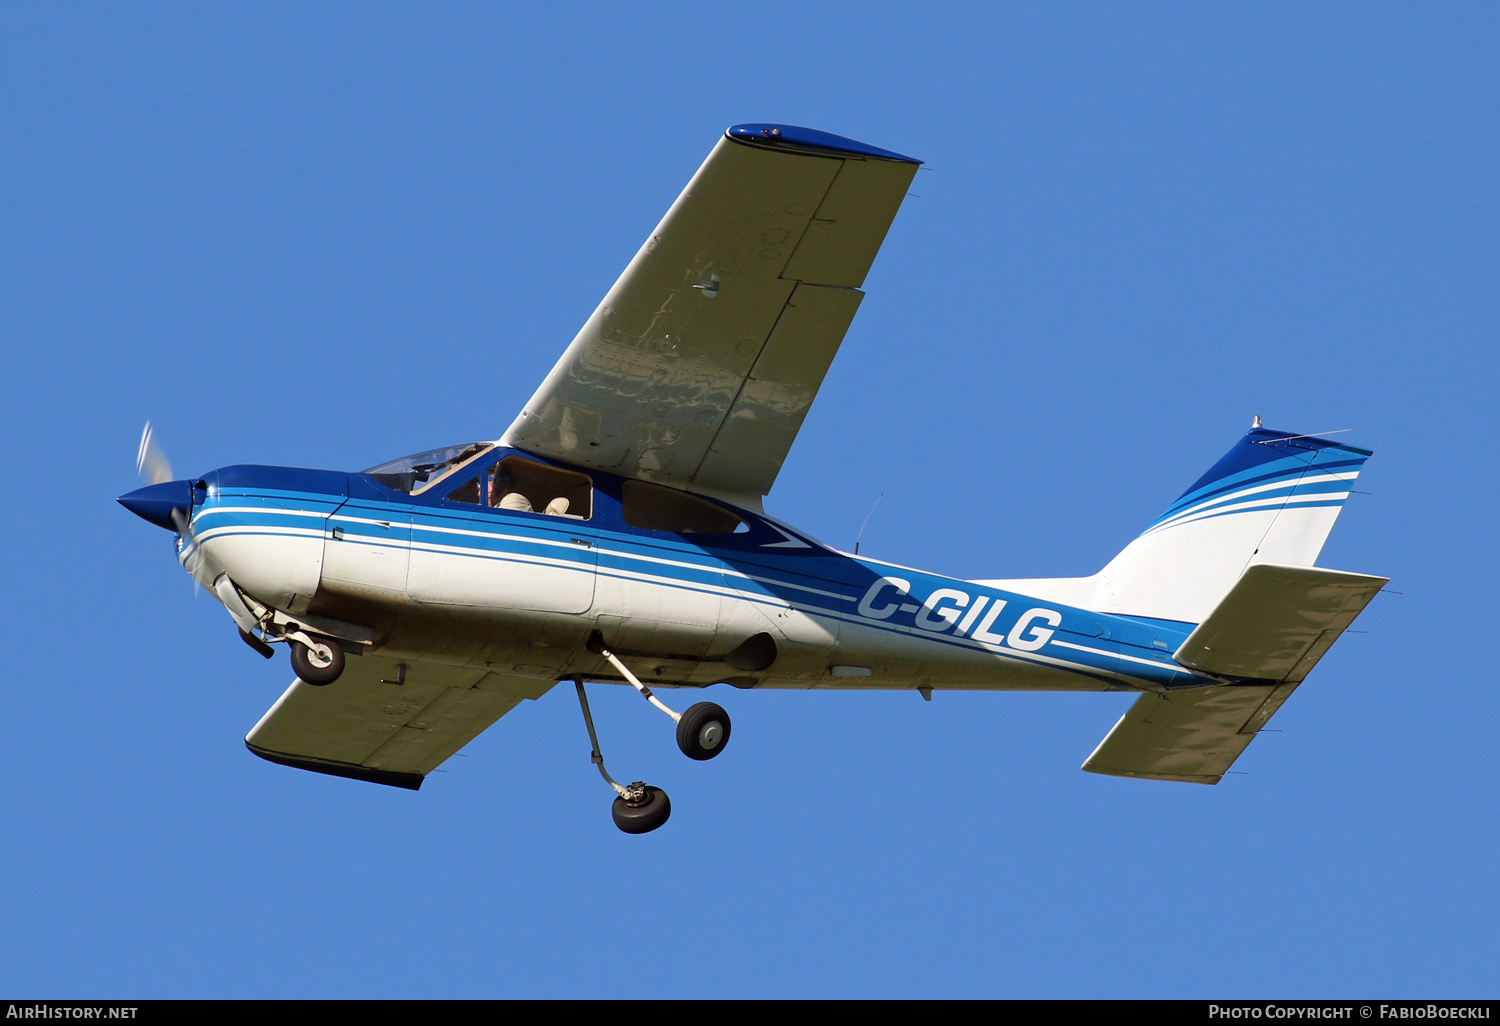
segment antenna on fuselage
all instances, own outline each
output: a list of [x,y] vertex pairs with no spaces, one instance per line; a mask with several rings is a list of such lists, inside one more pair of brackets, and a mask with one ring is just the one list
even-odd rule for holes
[[882,491],[878,496],[863,522],[857,536],[853,554],[858,555],[863,532],[867,524],[875,509],[883,497],[884,493]]

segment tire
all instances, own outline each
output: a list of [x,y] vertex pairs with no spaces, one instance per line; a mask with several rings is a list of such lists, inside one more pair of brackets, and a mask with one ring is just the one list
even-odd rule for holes
[[691,759],[705,761],[713,758],[722,752],[730,737],[731,727],[730,719],[726,711],[715,703],[703,702],[691,706],[682,716],[677,725],[676,737],[680,750]]
[[318,653],[311,652],[302,642],[290,641],[290,656],[292,666],[298,678],[305,683],[315,686],[324,686],[338,679],[345,667],[345,654],[337,642],[325,639],[320,641],[320,648],[325,645],[330,653],[326,665],[319,665]]
[[636,804],[629,803],[622,797],[617,797],[613,803],[611,812],[615,825],[622,831],[629,834],[642,834],[655,830],[667,822],[671,812],[670,802],[665,792],[653,786],[646,786],[644,799]]

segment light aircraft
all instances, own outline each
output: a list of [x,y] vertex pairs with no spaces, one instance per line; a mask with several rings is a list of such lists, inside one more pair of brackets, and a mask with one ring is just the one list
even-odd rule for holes
[[859,290],[920,162],[870,145],[793,125],[746,124],[730,127],[500,440],[457,444],[385,462],[360,473],[239,465],[176,481],[147,424],[137,464],[151,484],[119,498],[130,511],[175,533],[178,562],[223,604],[248,646],[268,658],[285,643],[298,678],[246,736],[253,754],[292,767],[410,789],[500,717],[563,681],[574,684],[598,769],[616,793],[612,818],[628,834],[657,829],[671,814],[667,794],[640,781],[622,786],[605,769],[584,682],[628,683],[675,721],[678,747],[696,761],[720,755],[730,739],[730,715],[712,701],[673,711],[652,688],[846,688],[1028,690],[1135,692],[1140,696],[1082,765],[1088,772],[1214,784],[1388,579],[1313,566],[1369,452],[1322,438],[1255,426],[1100,572],[1085,578],[963,581],[836,550],[764,512],[763,503],[864,294]]

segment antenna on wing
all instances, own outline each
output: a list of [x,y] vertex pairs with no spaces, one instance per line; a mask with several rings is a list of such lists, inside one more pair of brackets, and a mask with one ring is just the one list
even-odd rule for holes
[[875,509],[883,497],[883,492],[878,495],[862,524],[855,543],[854,550],[856,556],[859,552],[860,542],[864,530]]

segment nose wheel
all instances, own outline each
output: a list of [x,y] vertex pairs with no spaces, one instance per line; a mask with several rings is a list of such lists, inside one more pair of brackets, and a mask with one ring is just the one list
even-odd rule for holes
[[339,678],[345,668],[345,654],[339,644],[323,639],[312,638],[305,635],[312,644],[308,644],[301,640],[289,640],[291,664],[298,678],[304,682],[316,686],[328,685]]

